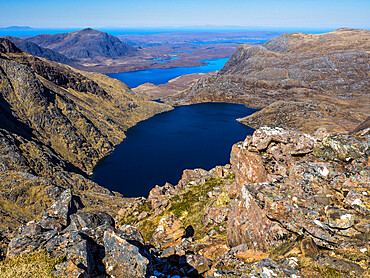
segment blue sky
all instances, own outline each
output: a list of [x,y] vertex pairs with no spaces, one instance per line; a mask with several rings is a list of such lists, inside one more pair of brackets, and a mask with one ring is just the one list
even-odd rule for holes
[[361,28],[369,28],[370,14],[370,0],[312,0],[308,1],[296,0],[222,0],[129,0],[75,0],[49,1],[41,0],[0,0],[0,27],[16,25],[43,28],[109,27],[166,26],[203,26],[207,25],[224,26],[242,26],[281,27],[330,28],[348,27]]

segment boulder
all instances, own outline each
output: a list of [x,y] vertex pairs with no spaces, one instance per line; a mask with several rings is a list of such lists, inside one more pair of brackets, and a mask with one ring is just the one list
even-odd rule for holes
[[56,277],[75,278],[85,278],[85,271],[78,267],[75,263],[70,260],[67,261],[62,263],[61,263],[55,266],[56,271],[52,271],[53,275],[58,276]]
[[255,263],[254,267],[257,273],[263,278],[284,277],[304,277],[299,271],[294,268],[284,265],[278,263],[274,261],[269,258],[266,258],[256,263]]
[[301,241],[301,250],[304,257],[308,257],[314,259],[319,253],[318,247],[317,246],[312,238],[313,237],[309,237],[304,239]]
[[77,231],[70,232],[66,232],[65,234],[58,235],[47,241],[44,247],[52,256],[56,257],[65,256],[67,260],[71,260],[78,268],[82,269],[86,275],[93,276],[95,273],[95,264],[94,253],[96,246],[86,235],[82,234]]
[[343,273],[347,274],[346,277],[361,277],[361,276],[365,271],[364,269],[357,264],[350,261],[334,257],[331,256],[326,253],[321,253],[323,254],[318,255],[315,260],[316,264],[319,268],[326,268],[326,267],[337,270],[339,273]]
[[142,277],[146,277],[146,273],[149,260],[141,254],[139,248],[129,243],[129,242],[112,231],[106,231],[104,234],[104,239],[103,239],[105,250],[105,256],[103,260],[106,269],[106,273],[114,277],[121,278]]
[[154,232],[152,237],[155,243],[159,248],[163,249],[174,246],[181,243],[181,239],[186,233],[185,229],[183,225],[179,219],[174,215],[170,215],[162,218],[159,223]]
[[75,204],[72,199],[72,193],[70,189],[66,189],[68,190],[63,191],[54,204],[43,214],[42,219],[46,220],[47,219],[54,219],[62,225],[66,227],[68,223],[69,225],[69,216],[73,213],[77,211],[77,208]]
[[210,260],[198,254],[188,254],[185,256],[186,260],[186,264],[192,267],[187,273],[189,274],[187,275],[199,277],[199,275],[200,275],[210,270],[211,263],[212,264]]
[[203,223],[206,227],[209,223],[210,225],[215,224],[219,224],[227,220],[227,217],[230,209],[228,208],[230,207],[211,207],[207,208],[203,217]]
[[138,242],[143,245],[145,244],[143,237],[139,230],[138,230],[134,227],[130,225],[123,225],[119,227],[119,231],[122,232],[121,235],[122,236],[127,240],[134,241]]

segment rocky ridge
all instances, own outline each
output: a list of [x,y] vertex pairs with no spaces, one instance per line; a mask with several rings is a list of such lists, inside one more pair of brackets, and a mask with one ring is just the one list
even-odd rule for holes
[[334,277],[365,277],[370,274],[369,231],[370,226],[369,137],[362,132],[354,136],[331,134],[322,128],[310,134],[282,128],[262,127],[251,136],[233,146],[230,159],[231,165],[219,166],[209,171],[198,169],[184,171],[182,179],[174,186],[169,184],[155,187],[146,198],[138,198],[123,205],[115,220],[108,215],[97,211],[85,212],[81,210],[82,204],[67,190],[61,193],[54,204],[46,210],[39,221],[31,221],[10,236],[6,248],[8,260],[14,256],[41,248],[56,256],[65,256],[55,267],[54,274],[63,277],[104,277],[108,275],[116,277]]
[[[0,228],[15,228],[34,218],[38,219],[42,210],[46,209],[64,189],[69,188],[84,201],[87,210],[93,207],[115,214],[123,203],[129,201],[96,184],[87,178],[98,161],[112,152],[115,146],[125,138],[125,131],[138,122],[171,108],[162,104],[147,101],[131,91],[122,83],[99,74],[83,72],[21,51],[12,43],[5,39],[0,39],[0,143],[0,167],[1,171]],[[108,201],[111,206],[105,206]]]
[[[171,105],[179,105],[204,102],[228,102],[244,104],[252,108],[263,109],[259,112],[239,121],[255,128],[268,124],[272,124],[277,120],[281,127],[289,127],[312,132],[318,128],[324,126],[330,130],[340,132],[350,131],[369,116],[369,78],[367,74],[369,70],[370,30],[340,29],[326,34],[313,35],[298,33],[281,35],[267,42],[261,46],[240,46],[218,75],[202,78],[193,87],[179,94],[163,99]],[[291,117],[286,120],[283,116]]]

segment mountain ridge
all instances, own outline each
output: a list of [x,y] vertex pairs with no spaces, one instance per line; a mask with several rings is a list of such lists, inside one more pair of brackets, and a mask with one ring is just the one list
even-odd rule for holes
[[[325,126],[330,130],[341,132],[349,131],[362,122],[369,116],[369,97],[368,90],[370,81],[366,73],[369,69],[370,31],[364,30],[341,29],[330,33],[314,35],[297,33],[281,35],[260,46],[240,46],[221,71],[215,76],[202,78],[195,83],[193,87],[181,93],[163,99],[167,104],[178,105],[212,101],[221,101],[238,103],[263,110],[240,121],[255,128],[268,124],[273,124],[276,117],[283,126],[312,132],[321,126]],[[283,105],[287,114],[295,114],[294,118],[285,121],[274,103],[280,101],[279,110]],[[360,50],[356,49],[359,43]]]
[[82,30],[68,33],[63,33],[52,35],[40,35],[26,39],[26,41],[32,42],[42,47],[56,51],[71,59],[92,59],[101,57],[106,58],[115,58],[123,56],[128,56],[133,54],[137,51],[134,47],[122,42],[117,38],[104,32],[97,31],[91,28],[87,28]]
[[[64,189],[69,188],[83,200],[87,209],[95,203],[102,211],[117,212],[119,204],[126,202],[119,193],[115,194],[91,181],[88,177],[99,160],[110,154],[125,137],[126,130],[140,121],[171,108],[163,104],[147,101],[133,92],[123,83],[100,74],[83,72],[61,64],[23,52],[8,40],[0,38],[0,153],[1,185],[0,212],[1,216],[0,228],[13,228],[40,214],[53,199],[51,192],[57,193]],[[112,201],[111,207],[105,205],[108,198]]]

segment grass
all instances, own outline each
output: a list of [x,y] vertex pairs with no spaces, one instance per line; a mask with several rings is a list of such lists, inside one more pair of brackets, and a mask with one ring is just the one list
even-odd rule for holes
[[295,247],[297,243],[296,241],[288,241],[281,243],[281,244],[274,248],[269,251],[270,258],[273,260],[279,260],[287,253]]
[[[229,201],[229,197],[226,193],[222,193],[217,197],[208,198],[210,197],[206,194],[211,191],[217,186],[221,187],[234,180],[234,174],[223,178],[208,178],[204,184],[187,187],[181,191],[175,196],[170,199],[164,211],[155,217],[149,202],[140,205],[136,208],[127,210],[121,218],[119,223],[120,225],[129,224],[137,227],[142,234],[146,242],[150,242],[153,233],[161,218],[168,215],[175,215],[178,217],[185,227],[192,226],[195,232],[194,235],[195,240],[200,240],[209,232],[202,223],[202,220],[206,209],[213,204],[213,206],[220,206],[227,205]],[[218,226],[214,226],[209,229],[214,229],[219,232],[221,238],[226,238],[226,231],[220,231]],[[148,214],[146,218],[140,221],[137,220],[137,216],[143,211],[146,211]]]
[[38,250],[40,251],[36,251],[11,258],[0,262],[0,278],[12,278],[16,277],[23,278],[55,278],[56,276],[52,275],[51,271],[54,270],[55,265],[61,263],[64,259],[63,257],[57,258],[53,258],[43,250]]

